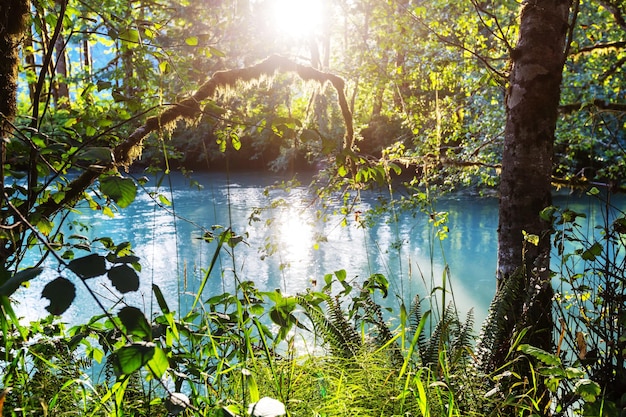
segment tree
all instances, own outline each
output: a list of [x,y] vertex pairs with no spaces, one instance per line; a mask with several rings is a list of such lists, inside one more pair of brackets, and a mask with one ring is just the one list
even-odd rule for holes
[[[18,46],[21,41],[21,36],[24,32],[28,10],[28,0],[9,0],[0,4],[0,58],[0,105],[0,190],[4,190],[4,165],[6,158],[6,139],[12,131],[12,123],[17,111],[17,81],[19,57],[18,52]],[[0,209],[4,209],[4,198],[3,193],[0,197]]]

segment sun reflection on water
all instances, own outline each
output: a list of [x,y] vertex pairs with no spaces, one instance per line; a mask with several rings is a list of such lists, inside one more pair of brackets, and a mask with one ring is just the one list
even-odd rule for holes
[[278,238],[280,239],[281,247],[284,251],[284,255],[287,256],[289,262],[301,262],[310,258],[310,251],[314,248],[313,233],[313,228],[310,222],[306,217],[301,210],[291,208],[282,212],[280,216],[277,220],[279,224],[279,231]]

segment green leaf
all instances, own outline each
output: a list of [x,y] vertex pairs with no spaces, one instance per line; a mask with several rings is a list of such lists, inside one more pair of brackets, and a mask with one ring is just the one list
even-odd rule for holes
[[545,364],[550,366],[554,366],[561,365],[561,361],[559,357],[544,350],[536,347],[531,346],[527,344],[523,344],[518,347],[518,350],[524,353],[532,356],[539,360]]
[[147,365],[150,370],[156,378],[162,378],[165,373],[169,368],[169,361],[166,353],[159,347],[155,347],[154,354],[152,358],[148,361]]
[[152,331],[151,327],[142,311],[135,307],[128,306],[121,309],[118,313],[118,317],[124,326],[125,326],[128,333],[142,338],[146,341],[152,339]]
[[241,147],[241,141],[238,135],[234,133],[231,133],[230,138],[231,136],[231,143],[233,147],[234,150],[239,151]]
[[185,39],[185,43],[190,46],[197,46],[198,44],[198,37],[194,36],[192,36]]
[[109,176],[100,180],[100,191],[105,195],[113,200],[119,207],[124,208],[134,201],[137,192],[137,188],[133,180],[129,178],[124,178],[117,176]]
[[109,164],[113,162],[113,158],[112,153],[110,148],[104,147],[90,147],[82,150],[76,153],[76,157],[78,160],[90,162],[100,164]]
[[158,286],[159,285],[153,284],[152,287],[153,293],[154,293],[161,311],[165,314],[169,313],[170,311],[162,292]]
[[602,253],[602,249],[603,249],[601,244],[597,242],[595,242],[591,247],[584,251],[581,255],[582,259],[589,261],[593,261]]
[[75,259],[68,264],[68,268],[82,279],[87,279],[99,276],[105,274],[107,271],[104,257],[96,254],[92,254],[87,256]]
[[75,298],[76,293],[74,283],[63,277],[59,277],[47,284],[42,291],[42,298],[47,298],[51,302],[46,308],[47,311],[54,315],[59,315],[65,312],[69,307]]
[[539,244],[539,236],[535,234],[530,234],[523,230],[522,232],[523,234],[524,240],[530,243],[535,246],[538,246]]
[[20,287],[22,283],[26,282],[36,277],[44,270],[41,266],[36,268],[28,268],[20,271],[15,274],[4,283],[0,288],[0,295],[5,296],[10,296]]
[[133,291],[137,291],[139,288],[139,278],[135,270],[128,266],[129,265],[123,265],[117,266],[110,269],[107,274],[113,285],[116,289],[122,293],[125,293]]
[[112,363],[115,374],[118,378],[124,375],[129,375],[136,371],[149,362],[155,356],[155,345],[152,343],[134,343],[121,348],[112,355]]
[[119,38],[124,46],[130,49],[137,47],[140,41],[140,35],[138,30],[130,28],[124,30],[119,33]]
[[345,281],[347,274],[345,270],[343,268],[342,270],[338,270],[334,272],[334,273],[340,283],[341,282]]
[[170,206],[172,205],[170,201],[167,197],[162,194],[160,194],[159,193],[158,198],[161,203],[162,204],[166,206]]
[[383,294],[383,298],[386,298],[388,294],[389,283],[385,276],[381,274],[373,274],[368,279],[364,281],[363,288],[368,290],[369,292],[373,294],[375,289],[380,290]]
[[601,388],[598,383],[595,382],[588,379],[580,379],[575,385],[575,392],[580,395],[585,402],[595,402],[596,398],[601,392]]

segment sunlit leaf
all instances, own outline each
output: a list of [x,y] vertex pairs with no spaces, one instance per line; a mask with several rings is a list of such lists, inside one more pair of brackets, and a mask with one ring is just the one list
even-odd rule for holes
[[86,279],[96,277],[105,274],[107,270],[106,267],[105,258],[97,254],[90,254],[90,255],[72,260],[68,265],[68,268],[82,279]]
[[110,269],[107,274],[113,285],[116,289],[122,293],[125,293],[133,291],[137,291],[139,288],[139,278],[137,274],[134,269],[124,264],[125,265],[116,266]]
[[65,312],[69,307],[75,298],[76,293],[74,283],[63,277],[59,277],[47,284],[42,291],[42,298],[47,298],[51,303],[45,308],[50,314],[59,315]]
[[134,201],[137,192],[137,188],[133,180],[129,178],[124,178],[117,176],[109,176],[100,180],[100,191],[105,195],[110,198],[122,208],[124,208]]
[[131,28],[127,28],[124,30],[119,32],[118,36],[124,46],[130,49],[137,47],[140,41],[140,34],[138,30]]
[[198,37],[194,36],[192,36],[185,39],[185,43],[190,46],[197,46],[198,44]]
[[169,363],[167,355],[161,348],[155,347],[154,356],[148,361],[147,366],[149,370],[153,373],[156,378],[161,378],[169,368]]
[[155,345],[151,343],[134,343],[123,347],[116,351],[112,356],[112,363],[115,374],[118,378],[123,375],[129,375],[136,371],[149,362],[153,357],[155,353]]
[[167,206],[171,206],[171,202],[170,201],[167,197],[162,194],[159,194],[158,197],[159,201],[164,205]]

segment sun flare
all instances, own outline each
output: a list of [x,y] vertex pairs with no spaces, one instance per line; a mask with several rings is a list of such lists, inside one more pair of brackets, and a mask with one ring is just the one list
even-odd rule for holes
[[319,0],[274,0],[273,5],[273,17],[276,30],[284,35],[296,38],[308,37],[314,34],[322,25],[324,18],[323,2]]

